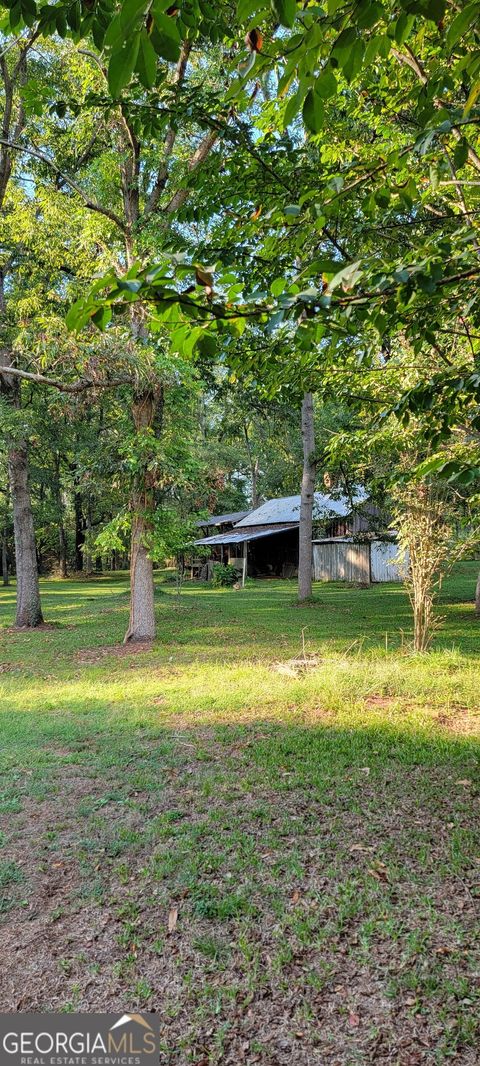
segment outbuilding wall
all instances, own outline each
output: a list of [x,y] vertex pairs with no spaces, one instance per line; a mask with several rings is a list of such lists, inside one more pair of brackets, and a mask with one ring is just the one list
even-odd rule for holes
[[402,581],[404,577],[403,567],[396,561],[399,549],[398,544],[389,542],[373,541],[371,545],[371,579],[375,582]]
[[313,541],[313,569],[314,579],[318,581],[344,581],[360,583],[402,581],[404,577],[404,567],[397,562],[398,547],[396,543],[377,541],[361,543],[339,539]]
[[358,544],[339,540],[324,542],[313,542],[313,557],[314,579],[318,581],[344,581],[364,583],[370,583],[370,544]]

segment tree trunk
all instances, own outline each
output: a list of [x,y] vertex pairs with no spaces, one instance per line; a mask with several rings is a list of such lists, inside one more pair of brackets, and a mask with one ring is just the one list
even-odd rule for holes
[[476,582],[475,600],[475,611],[476,615],[480,617],[480,571]]
[[20,627],[35,627],[43,623],[40,599],[37,560],[32,509],[28,481],[28,451],[26,441],[20,440],[9,451],[8,461],[11,495],[12,499],[16,566],[17,598],[16,625]]
[[253,463],[251,467],[252,489],[251,496],[252,504],[252,508],[255,509],[259,506],[260,500],[258,490],[259,461],[257,457],[256,458]]
[[59,571],[62,578],[67,578],[67,538],[65,528],[62,522],[59,525]]
[[85,520],[85,537],[83,542],[87,544],[87,550],[83,552],[83,564],[86,575],[91,575],[93,571],[93,563],[91,551],[92,539],[92,509],[91,500],[89,499],[87,506],[87,512]]
[[[8,470],[10,493],[12,503],[16,570],[16,626],[21,627],[34,627],[43,623],[40,599],[36,548],[33,517],[28,478],[28,447],[25,438],[11,440],[8,451]],[[21,403],[21,395],[18,380],[3,376],[0,380],[0,392],[12,408],[19,410]],[[1,351],[0,359],[4,366],[10,366],[12,361],[8,351]]]
[[252,508],[255,509],[259,506],[258,482],[259,468],[259,462],[258,457],[253,456],[247,422],[244,422],[243,427],[246,446],[249,461],[251,478],[251,498]]
[[9,586],[9,569],[8,562],[7,539],[7,525],[6,521],[2,533],[2,582],[4,587]]
[[298,595],[300,603],[312,596],[312,533],[314,496],[316,473],[315,450],[314,409],[312,393],[306,392],[303,397],[301,423],[303,447],[303,468],[301,492],[299,543]]
[[64,521],[64,504],[61,487],[61,465],[59,452],[54,455],[55,471],[55,492],[59,518],[58,523],[58,555],[59,573],[62,578],[67,578],[67,536]]
[[82,502],[80,494],[77,491],[74,495],[75,527],[75,571],[83,571],[84,563],[83,546],[85,542],[85,521],[82,508]]
[[[155,634],[154,590],[153,563],[148,554],[148,542],[151,529],[151,516],[153,508],[153,487],[152,476],[148,469],[148,458],[144,466],[137,475],[137,483],[132,496],[131,507],[133,513],[132,526],[130,574],[131,593],[129,626],[123,642],[154,640]],[[156,412],[156,398],[153,389],[134,396],[132,415],[137,435],[150,429],[154,426]]]

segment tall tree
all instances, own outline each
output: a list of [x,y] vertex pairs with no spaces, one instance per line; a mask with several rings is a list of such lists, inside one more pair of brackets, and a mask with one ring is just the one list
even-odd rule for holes
[[[43,622],[39,586],[34,527],[29,483],[28,444],[21,427],[21,418],[10,421],[8,456],[8,470],[13,512],[16,572],[16,626],[35,627]],[[8,211],[7,195],[13,167],[12,154],[9,144],[18,140],[25,127],[25,111],[21,92],[27,81],[27,65],[30,51],[37,35],[37,31],[32,31],[6,53],[0,53],[1,97],[0,184],[0,221]],[[7,244],[1,248],[0,281],[0,367],[16,366],[11,344],[11,332],[7,318],[6,288],[10,272],[15,269],[16,252]],[[19,413],[21,406],[21,390],[19,380],[10,374],[0,374],[0,395],[12,412]]]
[[303,450],[303,470],[302,474],[299,539],[298,593],[301,603],[312,596],[312,538],[314,497],[316,476],[315,437],[314,404],[312,392],[305,392],[303,397],[301,419]]

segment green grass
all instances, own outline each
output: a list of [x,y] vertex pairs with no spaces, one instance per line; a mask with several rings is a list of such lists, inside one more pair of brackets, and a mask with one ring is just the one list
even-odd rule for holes
[[[475,1063],[478,1048],[479,962],[475,909],[480,896],[479,777],[480,670],[477,651],[480,623],[474,618],[472,601],[478,563],[463,563],[445,584],[439,609],[446,619],[428,656],[416,657],[409,652],[410,616],[404,591],[396,585],[361,589],[319,584],[311,605],[297,607],[294,583],[269,581],[250,584],[241,592],[188,585],[178,602],[173,586],[158,575],[158,639],[149,651],[117,653],[129,617],[127,575],[114,575],[89,582],[42,581],[43,612],[52,629],[13,632],[14,588],[0,590],[0,708],[2,715],[0,810],[0,895],[6,941],[4,1010],[91,1010],[156,1009],[161,1017],[163,1062],[170,1064],[246,1062],[311,1064],[388,1062]],[[317,663],[302,668],[302,644]],[[15,951],[27,936],[28,951]]]

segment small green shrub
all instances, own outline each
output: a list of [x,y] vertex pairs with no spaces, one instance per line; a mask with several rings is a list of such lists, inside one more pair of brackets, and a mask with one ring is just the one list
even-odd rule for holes
[[225,564],[215,563],[213,566],[213,576],[212,581],[214,587],[232,587],[238,579],[238,573],[236,567],[230,564]]

